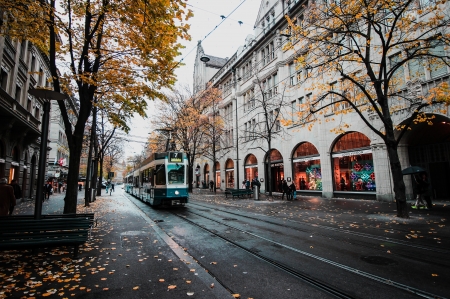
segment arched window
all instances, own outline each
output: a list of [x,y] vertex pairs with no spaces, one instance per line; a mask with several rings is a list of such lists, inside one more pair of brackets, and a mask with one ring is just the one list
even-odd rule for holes
[[298,145],[294,151],[292,159],[293,165],[293,181],[296,186],[297,190],[315,190],[322,191],[322,177],[320,160],[319,153],[315,146],[311,143],[305,142]]
[[232,159],[228,159],[225,164],[225,170],[226,178],[225,176],[226,182],[226,188],[233,188],[234,186],[234,162]]
[[245,179],[251,181],[255,178],[259,177],[258,176],[258,173],[257,160],[256,156],[252,154],[250,154],[246,157],[245,162]]
[[362,133],[356,132],[352,132],[344,135],[339,138],[334,145],[332,153],[334,186],[334,191],[359,192],[367,191],[372,192],[376,190],[374,167],[372,152],[370,146],[370,139]]

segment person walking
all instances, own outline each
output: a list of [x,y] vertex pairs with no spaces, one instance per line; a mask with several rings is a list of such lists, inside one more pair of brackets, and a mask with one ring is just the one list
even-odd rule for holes
[[209,185],[209,191],[213,192],[211,191],[213,191],[214,183],[212,180],[210,180]]
[[282,200],[284,200],[284,196],[286,193],[286,199],[289,200],[289,196],[290,190],[285,179],[284,181],[283,179],[282,184]]
[[[427,207],[425,203],[424,202],[424,194],[427,190],[429,186],[428,181],[423,179],[423,176],[416,175],[414,176],[415,182],[416,200],[415,204],[411,206],[414,209],[427,209]],[[426,179],[426,174],[425,177]]]
[[290,186],[289,185],[291,196],[291,200],[296,200],[296,187],[293,181]]
[[7,184],[7,179],[5,178],[1,178],[0,181],[0,216],[6,216],[10,215],[11,207],[16,205],[16,199],[14,195],[14,191],[13,187]]
[[10,210],[9,215],[12,215],[13,211],[17,201],[17,199],[21,199],[22,197],[22,192],[21,188],[15,179],[11,181],[11,186],[13,187],[15,199],[14,204],[10,206]]
[[53,189],[52,185],[50,181],[46,181],[48,182],[44,185],[44,197],[43,202],[45,199],[49,200],[51,194]]

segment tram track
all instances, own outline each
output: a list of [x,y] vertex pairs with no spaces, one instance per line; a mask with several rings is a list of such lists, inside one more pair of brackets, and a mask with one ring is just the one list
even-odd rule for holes
[[[450,250],[439,248],[435,246],[412,244],[406,241],[365,233],[352,231],[347,229],[343,229],[324,225],[311,223],[289,219],[284,219],[284,220],[292,223],[304,225],[313,228],[318,228],[333,232],[342,233],[353,236],[362,237],[367,239],[399,245],[407,248],[411,248],[419,250],[425,250],[431,253],[439,253],[447,256],[450,255]],[[224,213],[266,223],[304,232],[325,236],[325,235],[321,234],[314,230],[306,230],[290,225],[281,224],[275,221],[265,220],[260,218],[242,214],[214,207],[214,210]],[[210,206],[190,202],[190,206],[199,206],[199,207],[211,209]],[[328,237],[345,242],[349,242],[342,238],[337,238],[333,236],[326,235]],[[263,215],[267,217],[274,217],[267,215]],[[407,257],[413,257],[406,255],[401,255]],[[442,261],[438,264],[442,265]],[[417,259],[417,256],[412,258]]]
[[[365,278],[397,289],[424,298],[444,298],[442,297],[389,279],[350,267],[345,265],[310,253],[288,245],[275,241],[241,228],[225,223],[204,215],[187,210],[186,212],[219,224],[233,229],[240,232],[273,244],[315,260]],[[175,212],[171,212],[172,214],[196,227],[197,227],[227,242],[268,263],[273,266],[294,276],[326,293],[338,298],[355,298],[346,292],[331,285],[309,276],[271,258],[264,255],[233,240],[190,219],[188,219],[186,215],[182,215]]]

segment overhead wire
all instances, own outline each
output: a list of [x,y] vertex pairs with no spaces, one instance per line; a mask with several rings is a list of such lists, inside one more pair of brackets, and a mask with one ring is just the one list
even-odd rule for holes
[[[228,15],[223,18],[222,18],[221,22],[217,25],[207,34],[206,34],[204,38],[200,40],[200,44],[202,42],[222,24],[226,20],[244,3],[248,0],[243,0],[238,6],[231,11]],[[181,63],[193,50],[197,48],[197,46],[194,46],[189,52],[182,57],[180,61],[176,63],[176,65],[172,67],[171,71]],[[189,6],[194,7],[193,5],[187,4]]]

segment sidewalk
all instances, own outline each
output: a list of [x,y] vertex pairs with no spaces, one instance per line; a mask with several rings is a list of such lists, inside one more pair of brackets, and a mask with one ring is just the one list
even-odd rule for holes
[[[91,238],[88,243],[81,247],[78,258],[73,260],[71,247],[44,248],[33,254],[31,250],[19,251],[3,251],[0,259],[0,282],[3,287],[0,291],[0,298],[39,298],[43,297],[56,298],[216,298],[232,298],[229,293],[224,291],[220,286],[210,287],[214,280],[202,269],[180,248],[169,238],[165,239],[165,234],[142,212],[130,201],[123,196],[123,190],[119,186],[112,195],[103,195],[88,207],[84,207],[84,190],[79,192],[77,213],[94,213],[98,223],[93,229]],[[43,214],[56,214],[63,212],[64,194],[54,194],[43,205]],[[17,205],[14,214],[34,214],[34,202],[27,201]]]

